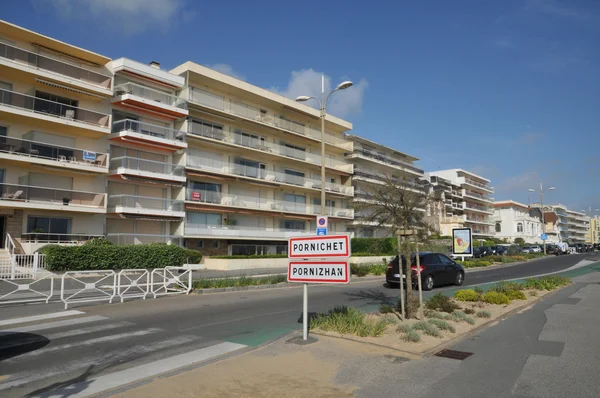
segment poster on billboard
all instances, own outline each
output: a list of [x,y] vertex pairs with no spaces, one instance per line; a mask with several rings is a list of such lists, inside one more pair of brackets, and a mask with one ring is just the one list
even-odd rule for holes
[[454,256],[469,257],[473,257],[472,232],[471,228],[456,228],[452,230],[452,240],[453,238],[452,252]]

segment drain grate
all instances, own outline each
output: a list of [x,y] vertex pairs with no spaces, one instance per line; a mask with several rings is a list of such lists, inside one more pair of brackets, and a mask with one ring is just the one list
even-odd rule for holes
[[460,351],[444,349],[435,354],[435,356],[453,359],[459,360],[463,360],[473,355],[473,353]]

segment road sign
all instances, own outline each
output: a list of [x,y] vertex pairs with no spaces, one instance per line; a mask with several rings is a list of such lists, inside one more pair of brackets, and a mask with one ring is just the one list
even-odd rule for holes
[[548,235],[546,234],[541,234],[541,239],[542,241],[546,241],[548,239]]
[[314,283],[343,284],[349,283],[350,275],[349,263],[346,261],[290,261],[288,271],[288,282]]
[[316,216],[316,222],[317,228],[328,228],[328,218],[327,216],[323,216],[320,215]]
[[316,234],[319,236],[323,236],[327,235],[327,228],[317,228],[316,230]]
[[350,238],[346,235],[329,235],[325,236],[303,237],[289,238],[288,247],[288,258],[309,258],[342,257],[349,257],[351,252],[350,249]]

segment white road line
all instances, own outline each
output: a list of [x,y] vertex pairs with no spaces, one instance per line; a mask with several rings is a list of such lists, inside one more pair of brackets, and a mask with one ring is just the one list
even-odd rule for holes
[[0,391],[11,388],[23,386],[30,383],[35,383],[45,379],[52,378],[55,382],[60,376],[73,372],[78,372],[82,374],[88,370],[92,372],[98,372],[111,366],[119,364],[122,361],[132,361],[152,352],[176,346],[184,345],[199,339],[199,337],[189,335],[175,338],[154,343],[135,346],[129,349],[113,351],[102,356],[96,356],[77,360],[66,363],[56,363],[54,367],[47,367],[30,371],[26,371],[10,375],[4,382],[0,382]]
[[93,339],[85,340],[77,342],[54,346],[37,350],[22,354],[4,362],[15,362],[32,357],[56,351],[64,350],[76,347],[87,346],[93,345],[99,343],[111,342],[129,338],[147,335],[162,331],[162,329],[156,328],[151,328],[133,332],[129,332],[118,334],[105,336]]
[[109,319],[109,318],[102,316],[97,315],[93,316],[53,322],[16,328],[0,330],[0,332],[11,333],[23,333],[43,330],[75,325]]
[[75,310],[68,311],[64,311],[62,312],[45,314],[33,316],[18,318],[14,318],[0,321],[0,326],[3,326],[16,324],[32,322],[49,319],[65,317],[77,315],[86,314],[84,312]]
[[81,397],[85,397],[96,394],[170,371],[214,358],[240,349],[247,346],[235,343],[225,342],[216,345],[189,352],[135,367],[105,375],[44,394],[44,398],[59,398],[67,396],[71,398]]
[[28,338],[18,340],[3,344],[0,344],[0,350],[34,343],[47,340],[53,341],[58,339],[75,336],[83,334],[95,333],[100,331],[104,331],[127,326],[133,325],[133,323],[123,321],[125,322],[120,322],[108,324],[103,324],[96,326],[85,328],[70,330],[65,332],[50,334],[43,336],[39,336]]

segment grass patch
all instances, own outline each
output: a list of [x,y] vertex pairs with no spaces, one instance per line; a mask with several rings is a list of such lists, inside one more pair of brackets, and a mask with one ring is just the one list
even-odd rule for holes
[[549,291],[570,284],[571,282],[570,278],[559,276],[543,276],[545,277],[533,278],[528,278],[523,285],[525,289],[545,290]]
[[470,289],[463,289],[455,292],[454,297],[455,299],[460,301],[475,302],[480,300],[480,294],[475,291],[476,290]]
[[344,306],[339,306],[325,314],[318,314],[311,322],[312,328],[324,331],[332,331],[341,334],[347,334],[356,335],[362,337],[376,337],[381,335],[384,331],[388,323],[385,319],[376,321],[369,319],[366,314],[353,308],[349,308]]
[[423,321],[420,321],[413,324],[413,330],[418,330],[423,332],[424,334],[429,335],[435,337],[442,337],[440,330],[435,324]]
[[459,322],[464,322],[473,325],[475,324],[475,319],[460,311],[455,311],[452,315],[454,321]]
[[417,343],[421,340],[421,336],[420,335],[417,331],[413,330],[411,330],[403,334],[403,340],[407,342]]
[[193,289],[199,289],[222,288],[233,287],[250,286],[265,285],[282,283],[287,281],[287,275],[274,275],[272,276],[257,277],[255,278],[249,277],[229,278],[207,279],[197,280],[193,282]]
[[404,333],[408,333],[413,330],[413,327],[410,325],[406,324],[402,324],[397,327],[397,331],[400,332]]
[[500,281],[489,289],[488,291],[492,291],[505,294],[512,291],[518,291],[523,290],[524,287],[523,284],[517,282],[507,281]]
[[492,315],[490,311],[480,311],[476,313],[476,316],[479,318],[491,318]]
[[451,332],[451,333],[455,333],[455,327],[450,324],[447,321],[439,319],[429,319],[428,322],[436,326],[438,329]]
[[506,295],[509,299],[510,300],[525,300],[527,299],[523,291],[518,290],[514,290],[512,291],[508,291],[506,294]]
[[451,313],[460,308],[457,304],[453,302],[450,298],[441,293],[439,293],[429,298],[425,303],[425,307],[430,310]]
[[483,297],[483,301],[490,304],[495,304],[499,305],[510,304],[510,300],[506,294],[492,291],[489,291],[485,293]]

